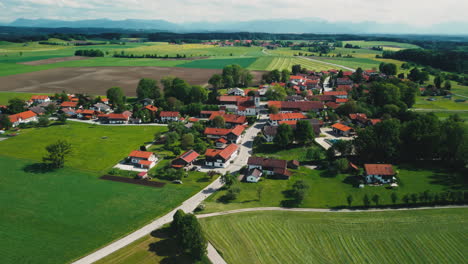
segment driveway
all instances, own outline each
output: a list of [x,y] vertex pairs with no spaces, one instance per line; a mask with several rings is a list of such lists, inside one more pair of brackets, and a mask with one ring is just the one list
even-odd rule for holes
[[327,141],[326,143],[326,139],[346,140],[352,140],[355,138],[353,137],[344,137],[336,136],[333,132],[331,128],[321,128],[321,134],[323,134],[326,136],[324,137],[316,137],[315,140],[318,144],[326,150],[330,148],[331,146]]

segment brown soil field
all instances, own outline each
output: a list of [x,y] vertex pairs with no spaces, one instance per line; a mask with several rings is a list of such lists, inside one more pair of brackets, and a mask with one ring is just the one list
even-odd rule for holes
[[[0,91],[39,93],[58,93],[64,91],[68,93],[85,93],[93,95],[105,95],[107,89],[117,86],[122,88],[126,96],[136,96],[136,88],[138,83],[141,78],[150,78],[159,80],[163,77],[171,75],[181,78],[193,85],[206,85],[210,77],[216,73],[221,73],[221,70],[209,69],[181,68],[173,67],[75,67],[71,68],[59,68],[27,73],[8,76],[0,77]],[[254,84],[258,84],[264,71],[252,71],[254,78]]]
[[40,65],[51,64],[60,62],[71,61],[79,60],[90,59],[90,57],[78,56],[71,56],[69,57],[65,57],[53,58],[41,60],[32,61],[20,63],[18,64],[33,65]]

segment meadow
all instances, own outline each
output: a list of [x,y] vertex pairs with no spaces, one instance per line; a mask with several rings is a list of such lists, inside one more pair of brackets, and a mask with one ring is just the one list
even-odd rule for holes
[[466,251],[467,209],[439,209],[433,210],[382,212],[337,213],[287,212],[250,212],[205,218],[200,221],[210,241],[228,263],[375,263],[464,263],[468,256]]
[[[184,179],[184,185],[167,184],[162,188],[157,188],[100,180],[97,174],[67,167],[63,169],[46,173],[34,172],[28,169],[36,160],[21,159],[4,156],[5,150],[0,156],[0,202],[1,206],[0,223],[0,232],[2,236],[0,243],[0,263],[67,263],[87,254],[151,221],[151,220],[168,212],[207,185],[208,181],[199,181],[202,178]],[[16,145],[8,150],[21,149],[25,152],[32,150],[34,145]],[[8,139],[0,143],[2,145],[13,139]],[[89,157],[83,156],[87,161],[91,162]],[[103,163],[108,161],[98,160]]]
[[343,45],[350,44],[359,46],[362,48],[369,48],[378,46],[382,46],[385,50],[391,50],[410,49],[414,49],[421,48],[418,46],[413,44],[407,43],[396,42],[386,41],[345,41],[344,40]]
[[38,93],[27,93],[9,92],[0,92],[0,105],[7,105],[9,100],[14,98],[18,98],[24,100],[30,100],[32,95],[38,95]]
[[[395,192],[398,198],[397,204],[404,204],[402,199],[405,194],[418,193],[428,190],[433,193],[451,190],[468,190],[468,184],[461,176],[427,164],[420,164],[416,166],[402,165],[394,167],[398,171],[399,187],[392,189],[388,189],[384,186],[367,186],[361,189],[353,186],[350,174],[340,174],[334,175],[326,171],[301,167],[297,170],[293,170],[293,175],[290,180],[279,180],[262,178],[259,183],[253,183],[241,182],[237,183],[241,190],[237,198],[231,202],[225,203],[218,199],[226,194],[226,190],[216,192],[205,201],[206,209],[202,213],[223,211],[241,208],[261,207],[265,206],[269,207],[288,206],[294,202],[287,195],[287,191],[292,189],[293,183],[301,179],[311,187],[306,190],[305,199],[299,207],[306,208],[333,208],[347,206],[347,196],[351,195],[353,199],[352,206],[364,206],[363,198],[366,193],[370,198],[376,194],[380,196],[379,205],[392,205],[391,194]],[[263,188],[259,200],[258,191],[260,186]]]

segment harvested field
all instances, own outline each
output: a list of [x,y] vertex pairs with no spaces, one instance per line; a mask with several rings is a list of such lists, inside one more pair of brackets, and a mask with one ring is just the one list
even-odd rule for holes
[[73,56],[69,57],[62,57],[54,58],[39,60],[24,62],[18,64],[31,65],[33,66],[38,65],[43,65],[56,63],[60,62],[71,61],[79,60],[90,59],[90,57],[78,56]]
[[[211,69],[185,68],[169,67],[75,67],[71,68],[59,68],[21,74],[0,77],[0,91],[24,92],[37,93],[58,93],[62,91],[70,93],[86,93],[96,95],[104,95],[107,89],[115,86],[122,87],[126,96],[135,96],[138,82],[141,78],[151,78],[159,80],[163,77],[171,75],[182,78],[193,85],[206,85],[210,77],[216,73],[221,73],[221,70]],[[254,76],[254,84],[258,83],[261,79],[262,71],[251,72]]]
[[115,176],[107,175],[103,175],[105,176],[101,176],[100,179],[113,181],[125,183],[136,184],[146,186],[159,188],[164,187],[165,183],[159,182],[150,181],[134,179],[127,178]]

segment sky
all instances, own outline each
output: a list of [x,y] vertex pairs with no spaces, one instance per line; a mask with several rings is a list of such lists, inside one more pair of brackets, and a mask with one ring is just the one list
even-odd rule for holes
[[446,0],[442,1],[428,0],[232,0],[228,1],[214,0],[76,0],[0,0],[0,21],[5,22],[10,22],[18,18],[35,19],[39,18],[69,20],[77,20],[106,18],[115,20],[130,19],[162,19],[172,22],[219,21],[243,21],[265,19],[290,19],[317,18],[333,22],[339,21],[360,22],[368,21],[384,23],[401,23],[416,26],[426,26],[448,22],[468,22],[468,17],[465,13],[468,9],[468,0]]

